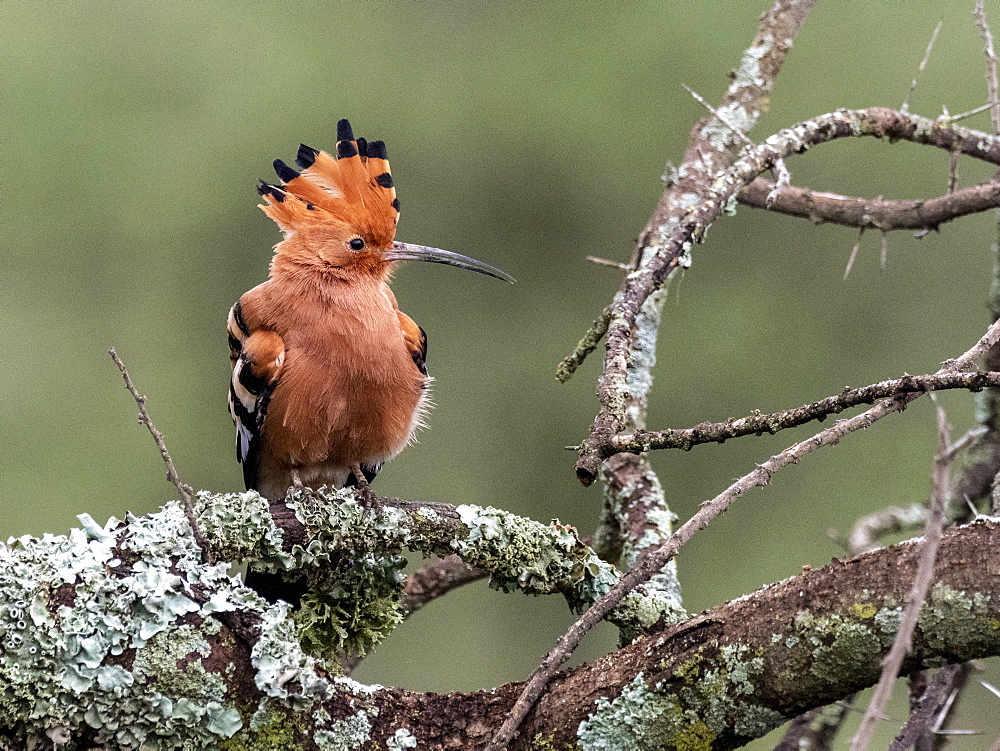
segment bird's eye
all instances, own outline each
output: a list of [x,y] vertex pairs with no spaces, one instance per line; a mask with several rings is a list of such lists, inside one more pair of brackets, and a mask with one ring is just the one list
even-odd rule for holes
[[350,240],[348,244],[352,250],[359,251],[365,247],[365,243],[363,239],[359,238],[355,238]]

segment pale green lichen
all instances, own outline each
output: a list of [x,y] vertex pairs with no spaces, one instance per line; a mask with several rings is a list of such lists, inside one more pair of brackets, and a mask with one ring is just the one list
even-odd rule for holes
[[717,117],[710,118],[700,132],[700,136],[708,141],[713,148],[721,152],[731,147],[744,144],[736,132],[746,135],[756,124],[756,116],[738,102],[732,102],[717,110]]
[[881,639],[869,625],[837,615],[817,617],[807,611],[799,611],[793,623],[807,644],[812,645],[810,671],[812,675],[830,683],[843,683],[862,665],[870,662],[871,655],[881,653]]
[[369,741],[371,732],[371,723],[367,714],[363,709],[346,718],[333,722],[330,728],[318,730],[313,734],[313,739],[320,751],[353,751],[360,748]]
[[[643,585],[642,592],[620,604],[617,616],[624,621],[632,621],[642,630],[679,621],[685,616],[675,561],[669,561],[666,566]],[[644,509],[645,527],[642,537],[634,541],[627,537],[623,541],[618,565],[624,570],[631,569],[645,550],[661,546],[672,535],[672,525],[676,518],[667,505],[662,487],[656,475],[642,459],[643,481],[636,484],[642,487],[641,500]],[[632,512],[636,488],[631,485],[618,487],[611,483],[605,483],[604,514],[610,519],[602,523],[601,533],[609,535],[628,528],[629,518]],[[636,635],[634,626],[623,633],[623,641],[628,641]]]
[[[231,736],[243,725],[239,714],[229,701],[223,675],[208,675],[200,661],[208,656],[206,619],[211,613],[232,609],[258,599],[228,579],[225,565],[205,566],[196,556],[194,543],[180,505],[175,503],[148,517],[129,517],[127,528],[112,518],[104,527],[82,514],[81,527],[64,536],[22,537],[0,546],[0,587],[9,605],[0,609],[0,725],[11,728],[26,745],[32,745],[52,728],[63,728],[71,737],[83,727],[92,728],[94,743],[134,749],[144,744],[166,749],[192,744],[213,744]],[[203,605],[191,598],[193,581],[214,593]]]
[[717,651],[706,649],[673,669],[674,681],[649,687],[641,673],[613,700],[601,699],[596,702],[594,710],[578,729],[577,735],[582,749],[656,749],[665,748],[710,750],[720,735],[738,735],[750,738],[761,736],[788,720],[780,713],[748,700],[755,690],[754,680],[764,672],[763,656],[745,645],[728,645]]
[[940,581],[934,584],[918,616],[918,628],[931,649],[939,652],[946,644],[956,655],[966,650],[980,652],[997,643],[997,628],[983,628],[984,614],[988,613],[990,597],[978,592],[968,593],[957,590]]
[[665,738],[657,727],[662,716],[677,706],[673,701],[647,688],[641,672],[630,682],[617,697],[610,701],[604,698],[597,699],[593,713],[580,724],[577,733],[581,749],[585,751],[652,751],[663,748]]
[[895,639],[902,618],[903,608],[893,603],[887,605],[880,608],[873,617],[874,622],[878,628],[881,641],[883,648],[888,649]]
[[469,531],[465,539],[452,541],[452,547],[466,563],[490,571],[490,586],[508,592],[519,590],[528,594],[538,595],[558,592],[564,594],[575,608],[589,603],[605,592],[617,579],[612,567],[598,558],[580,542],[573,528],[556,522],[546,525],[490,507],[459,505],[456,512]]
[[202,491],[196,494],[199,522],[204,534],[212,540],[212,544],[218,558],[225,560],[266,560],[273,564],[274,570],[287,570],[295,565],[294,559],[282,549],[282,530],[275,525],[270,513],[268,502],[255,491],[227,494],[219,496]]
[[251,661],[256,671],[254,678],[256,686],[266,698],[259,711],[265,709],[267,699],[277,699],[296,709],[307,709],[317,702],[328,698],[333,694],[329,682],[319,674],[317,660],[305,652],[299,640],[295,622],[288,617],[288,604],[280,600],[261,614],[261,634],[251,653]]
[[729,95],[735,94],[739,89],[754,86],[762,86],[765,82],[761,75],[760,60],[774,48],[774,39],[768,36],[760,45],[752,46],[745,50],[740,64],[733,74],[733,81],[729,88]]
[[386,744],[387,751],[404,751],[407,749],[414,749],[418,747],[417,739],[405,728],[398,728],[392,736],[387,739]]

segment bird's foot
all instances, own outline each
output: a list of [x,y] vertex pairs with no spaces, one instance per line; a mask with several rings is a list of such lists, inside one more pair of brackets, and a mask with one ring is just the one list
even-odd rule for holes
[[310,487],[304,485],[297,469],[293,468],[290,473],[292,484],[289,490],[301,495],[301,496],[319,500],[323,497]]
[[350,465],[350,469],[356,481],[356,494],[360,495],[366,515],[372,514],[376,514],[380,511],[381,507],[379,500],[372,490],[370,485],[358,462]]

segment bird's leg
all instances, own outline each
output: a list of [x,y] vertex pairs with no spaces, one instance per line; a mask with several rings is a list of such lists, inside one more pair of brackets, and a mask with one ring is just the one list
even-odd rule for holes
[[292,482],[291,490],[301,493],[303,497],[319,498],[320,497],[312,488],[304,486],[297,468],[291,468],[289,472]]
[[356,480],[356,487],[362,498],[366,514],[373,511],[378,511],[380,505],[359,463],[351,463],[349,467]]

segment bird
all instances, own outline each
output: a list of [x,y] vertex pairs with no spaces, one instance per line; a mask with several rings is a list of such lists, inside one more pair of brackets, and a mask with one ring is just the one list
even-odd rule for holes
[[[431,379],[426,368],[427,334],[400,309],[388,283],[397,262],[411,260],[445,264],[513,282],[508,274],[473,258],[436,248],[394,241],[400,208],[384,142],[355,137],[348,119],[338,120],[334,154],[300,144],[294,169],[279,158],[272,163],[279,183],[261,181],[257,189],[264,202],[259,206],[277,225],[284,237],[274,248],[267,281],[244,293],[230,310],[227,323],[231,368],[228,403],[236,431],[236,456],[242,467],[245,486],[269,500],[284,500],[290,488],[311,491],[327,486],[335,488],[358,486],[372,498],[368,482],[411,441],[426,416]],[[298,600],[305,587],[291,588],[275,575],[250,570],[245,581],[267,599]]]

